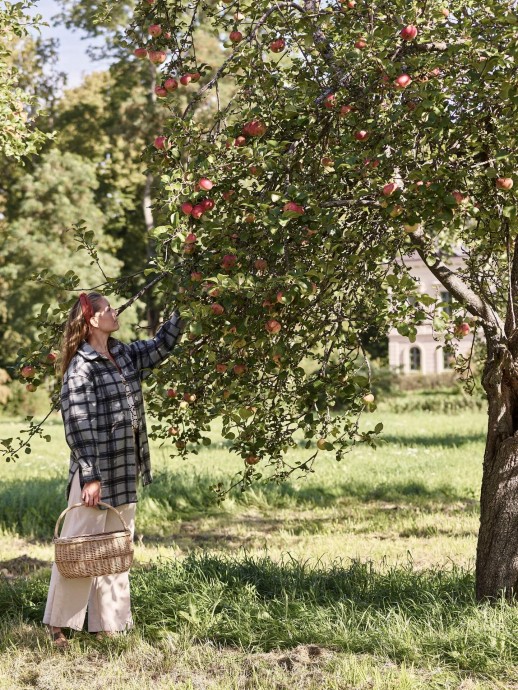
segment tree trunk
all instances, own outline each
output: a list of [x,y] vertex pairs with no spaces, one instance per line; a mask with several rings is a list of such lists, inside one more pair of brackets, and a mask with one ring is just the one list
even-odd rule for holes
[[503,594],[510,599],[518,589],[518,401],[516,375],[513,371],[514,363],[508,350],[501,347],[496,357],[488,357],[482,381],[488,397],[488,430],[484,460],[480,507],[481,512],[476,565],[476,599],[495,599]]

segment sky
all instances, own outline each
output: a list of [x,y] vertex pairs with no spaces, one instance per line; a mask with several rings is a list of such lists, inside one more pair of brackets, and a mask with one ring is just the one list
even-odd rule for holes
[[[91,39],[84,40],[85,33],[79,31],[72,31],[61,25],[56,27],[50,26],[41,28],[41,35],[45,38],[59,38],[59,59],[56,67],[67,74],[67,87],[74,87],[79,85],[85,75],[91,72],[105,69],[109,66],[109,61],[91,61],[86,52],[87,46],[99,44]],[[32,12],[42,14],[45,22],[51,25],[51,18],[59,12],[60,8],[54,0],[39,0]]]

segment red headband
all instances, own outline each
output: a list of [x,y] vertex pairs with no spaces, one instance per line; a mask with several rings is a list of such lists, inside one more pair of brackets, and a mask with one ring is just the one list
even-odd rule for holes
[[90,319],[94,316],[94,312],[91,304],[86,293],[82,292],[79,296],[79,300],[81,305],[81,309],[86,322],[89,324]]

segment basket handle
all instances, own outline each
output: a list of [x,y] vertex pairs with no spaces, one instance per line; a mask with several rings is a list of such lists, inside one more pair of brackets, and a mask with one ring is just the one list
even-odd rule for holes
[[[59,530],[61,522],[67,513],[71,510],[75,508],[82,507],[87,507],[83,503],[79,502],[72,505],[66,508],[60,515],[57,520],[55,527],[54,534],[54,538],[57,539],[59,535]],[[112,511],[116,513],[120,520],[123,526],[125,531],[130,531],[125,521],[120,512],[110,505],[104,502],[99,501],[97,505],[99,506],[103,506]]]

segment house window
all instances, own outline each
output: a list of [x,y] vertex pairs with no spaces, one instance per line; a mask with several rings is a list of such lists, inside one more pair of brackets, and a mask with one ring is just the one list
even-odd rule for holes
[[443,310],[446,314],[451,315],[452,309],[451,305],[452,303],[452,298],[451,294],[447,291],[441,291],[440,296],[441,303],[442,302],[447,304],[441,308],[443,309]]
[[446,370],[452,369],[454,366],[455,360],[454,355],[450,352],[443,348],[443,369]]
[[421,348],[413,346],[415,347],[410,348],[410,371],[421,371]]

